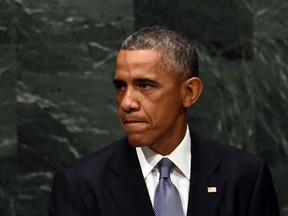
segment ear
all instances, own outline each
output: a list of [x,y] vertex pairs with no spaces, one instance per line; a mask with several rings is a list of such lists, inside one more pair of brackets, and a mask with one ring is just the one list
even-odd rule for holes
[[191,106],[197,101],[200,96],[202,92],[203,87],[202,82],[198,77],[192,77],[184,82],[184,92],[183,105],[184,107],[188,108]]

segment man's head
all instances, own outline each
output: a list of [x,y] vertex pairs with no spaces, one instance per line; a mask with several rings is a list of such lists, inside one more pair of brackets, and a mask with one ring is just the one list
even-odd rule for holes
[[121,50],[157,50],[162,56],[162,63],[166,70],[171,72],[175,74],[176,78],[182,80],[193,77],[197,77],[199,74],[199,64],[197,51],[195,45],[190,42],[189,40],[173,30],[164,27],[158,26],[154,26],[152,27],[148,27],[141,29],[130,36],[122,43]]
[[[116,89],[117,102],[119,107],[118,113],[121,121],[122,126],[127,135],[129,143],[133,146],[146,146],[163,155],[170,154],[182,140],[186,132],[187,118],[186,109],[196,102],[202,91],[202,85],[201,80],[197,77],[198,73],[198,61],[195,48],[184,38],[175,32],[161,27],[153,27],[140,30],[125,40],[117,56],[115,73],[113,82]],[[191,64],[197,61],[196,65]],[[181,56],[187,59],[181,59]]]

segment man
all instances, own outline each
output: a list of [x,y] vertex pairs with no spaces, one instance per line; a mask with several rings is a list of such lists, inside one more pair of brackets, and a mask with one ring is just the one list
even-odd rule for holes
[[56,175],[53,183],[48,215],[53,216],[67,215],[72,216],[98,215],[113,216],[121,215],[126,216],[172,215],[215,216],[279,216],[277,200],[269,170],[266,164],[259,158],[243,151],[201,138],[189,130],[187,122],[187,109],[196,102],[202,91],[202,82],[198,77],[199,69],[196,48],[185,38],[174,31],[161,27],[156,26],[142,29],[128,37],[122,45],[117,57],[113,83],[115,87],[120,120],[127,137],[121,139],[104,148],[69,165]]

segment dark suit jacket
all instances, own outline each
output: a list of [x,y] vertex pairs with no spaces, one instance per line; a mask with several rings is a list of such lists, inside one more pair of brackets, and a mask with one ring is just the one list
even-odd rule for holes
[[[53,183],[49,207],[49,216],[85,216],[147,216],[154,215],[153,210],[137,156],[135,149],[129,145],[126,138],[117,141],[105,148],[81,159],[69,165],[56,175]],[[257,157],[238,149],[219,144],[215,142],[210,142],[191,133],[192,145],[191,177],[190,184],[188,211],[187,215],[200,216],[279,216],[278,204],[271,177],[268,167],[262,160]],[[208,193],[207,187],[217,187],[217,193]]]

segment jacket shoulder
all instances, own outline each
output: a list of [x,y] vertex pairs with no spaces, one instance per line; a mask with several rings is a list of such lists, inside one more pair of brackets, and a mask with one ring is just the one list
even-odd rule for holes
[[[195,134],[193,134],[192,137],[192,149],[195,148],[195,154],[199,154],[204,158],[208,156],[215,157],[219,160],[221,164],[227,164],[231,167],[234,163],[236,167],[237,166],[242,165],[244,166],[248,166],[252,164],[265,164],[264,160],[262,159],[258,156],[252,153],[234,146],[229,145],[221,143],[217,141],[207,139],[202,137]],[[197,146],[193,146],[194,143]],[[192,158],[193,156],[193,150],[192,152]]]
[[104,177],[106,172],[109,168],[111,161],[118,152],[121,151],[128,146],[126,140],[126,138],[122,138],[112,143],[101,149],[87,155],[68,164],[64,166],[60,172],[64,171],[69,173],[74,176],[86,178],[89,176],[93,176],[95,177],[99,176]]

